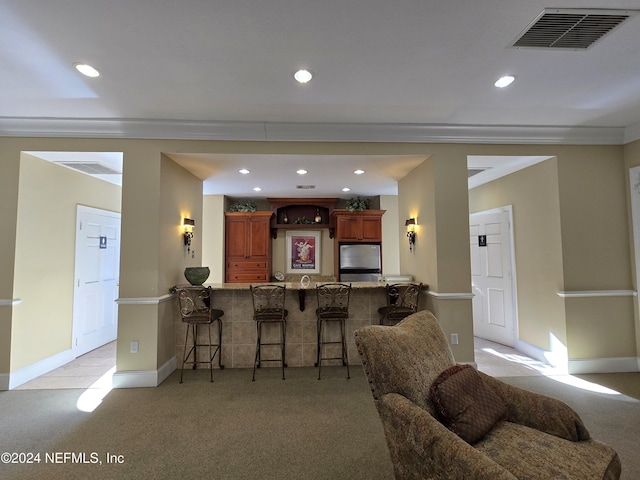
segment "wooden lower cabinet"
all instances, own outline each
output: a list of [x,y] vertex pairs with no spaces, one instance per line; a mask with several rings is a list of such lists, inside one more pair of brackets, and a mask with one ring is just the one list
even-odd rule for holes
[[225,283],[260,283],[269,282],[271,278],[271,249],[270,220],[273,212],[225,212]]

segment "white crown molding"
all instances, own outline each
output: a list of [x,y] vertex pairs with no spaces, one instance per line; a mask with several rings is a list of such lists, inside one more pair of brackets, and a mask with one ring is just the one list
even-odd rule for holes
[[625,128],[624,136],[624,144],[626,144],[640,139],[640,122]]
[[75,118],[34,118],[0,117],[0,136],[11,137],[57,137],[198,140],[274,141],[397,142],[422,143],[571,144],[619,145],[640,137],[640,124],[632,129],[605,127],[516,126],[500,125],[490,126],[468,125],[364,123],[299,123],[277,122],[233,122],[125,119]]

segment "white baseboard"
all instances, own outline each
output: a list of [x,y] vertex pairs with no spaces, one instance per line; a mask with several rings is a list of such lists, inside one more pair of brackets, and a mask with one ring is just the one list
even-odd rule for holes
[[[527,356],[544,363],[551,364],[549,360],[549,353],[548,351],[531,344],[525,341],[517,339],[515,343],[515,349],[519,352],[523,353]],[[560,367],[560,365],[551,365],[554,367]]]
[[585,359],[569,360],[569,374],[607,373],[626,372],[635,372],[640,371],[640,359],[637,357],[618,357],[616,358],[607,358]]
[[[68,363],[74,360],[77,356],[69,349],[25,367],[9,374],[8,373],[9,379],[7,388],[4,389],[9,390],[17,387],[27,382],[47,373]],[[2,383],[0,380],[0,390],[2,390]]]
[[113,388],[128,388],[151,387],[156,387],[162,383],[177,367],[177,361],[174,356],[157,370],[141,371],[116,371],[113,376],[112,381]]

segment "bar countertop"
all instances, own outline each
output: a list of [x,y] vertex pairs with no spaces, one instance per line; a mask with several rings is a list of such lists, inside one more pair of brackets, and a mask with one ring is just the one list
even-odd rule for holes
[[[264,285],[264,283],[204,283],[205,287],[209,286],[214,290],[248,290],[251,285]],[[318,285],[330,283],[335,283],[326,281],[318,282],[311,281],[308,285],[304,285],[300,282],[273,282],[273,284],[286,286],[287,289],[294,290],[309,290],[313,289]],[[383,288],[387,285],[383,282],[378,282],[371,281],[367,282],[351,282],[352,289],[360,289]],[[350,282],[341,282],[345,284]]]

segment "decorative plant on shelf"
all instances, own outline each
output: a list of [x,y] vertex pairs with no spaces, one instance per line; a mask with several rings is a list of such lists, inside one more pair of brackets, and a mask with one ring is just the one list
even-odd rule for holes
[[356,198],[352,198],[348,200],[346,204],[346,208],[349,212],[369,210],[370,206],[370,200],[361,198],[360,196]]
[[239,202],[232,205],[229,209],[230,212],[253,212],[257,211],[257,207],[255,203],[252,201],[249,201],[245,202]]
[[300,217],[296,219],[294,223],[297,224],[311,224],[315,223],[315,221],[308,219],[304,216],[302,217],[300,219]]

